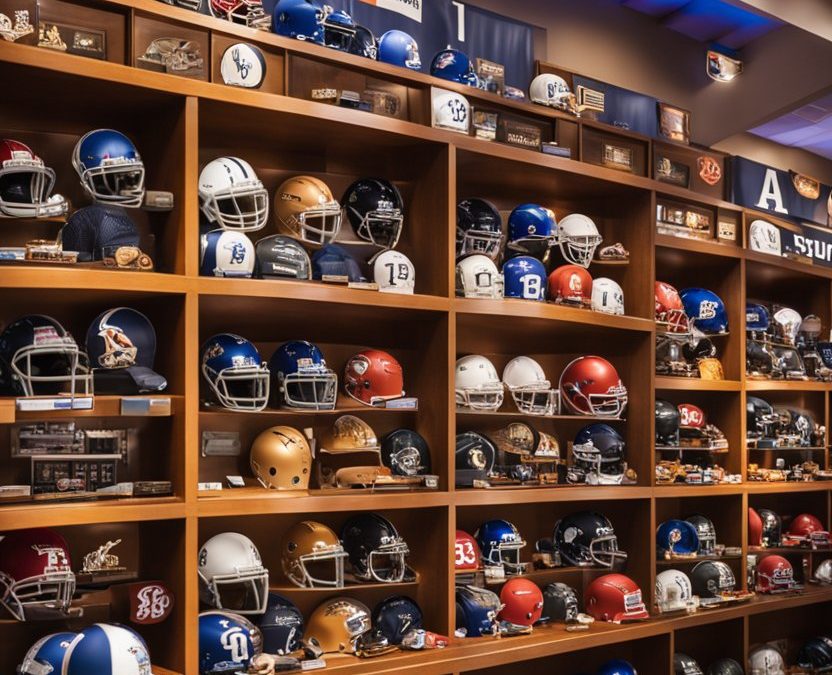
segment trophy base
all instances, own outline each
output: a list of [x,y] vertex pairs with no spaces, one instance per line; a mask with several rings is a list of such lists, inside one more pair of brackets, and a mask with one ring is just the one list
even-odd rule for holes
[[103,587],[118,583],[137,580],[139,575],[137,571],[130,571],[125,568],[119,568],[109,571],[83,572],[76,574],[76,583],[77,587],[92,588],[99,587]]

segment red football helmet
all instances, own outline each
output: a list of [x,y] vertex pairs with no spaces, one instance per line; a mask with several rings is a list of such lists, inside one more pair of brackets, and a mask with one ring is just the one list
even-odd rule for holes
[[752,507],[748,507],[748,546],[761,547],[763,542],[763,522],[758,512]]
[[622,415],[627,403],[627,388],[623,385],[615,368],[608,360],[598,356],[584,356],[575,359],[566,366],[560,377],[559,386],[561,397],[568,405],[571,410],[579,414],[618,417]]
[[757,566],[757,570],[756,591],[763,593],[773,593],[791,590],[796,584],[792,565],[787,559],[779,555],[769,555],[761,560]]
[[345,366],[345,388],[348,395],[366,405],[375,406],[383,406],[386,401],[404,396],[402,367],[394,357],[385,351],[373,349],[368,349],[360,352],[351,357]]
[[542,614],[543,600],[542,592],[538,586],[530,580],[520,577],[514,577],[504,584],[500,593],[500,601],[503,606],[497,617],[501,620],[519,626],[531,626],[539,620]]
[[254,28],[269,29],[271,24],[271,19],[265,12],[261,0],[210,0],[209,5],[210,12],[214,16]]
[[481,553],[478,545],[475,539],[465,531],[457,530],[455,541],[455,570],[460,571],[475,571],[479,569],[481,565]]
[[613,573],[598,577],[588,586],[585,597],[586,611],[597,620],[616,623],[647,619],[649,614],[642,599],[641,590],[633,580],[622,574]]
[[68,610],[75,588],[75,577],[72,571],[68,548],[65,539],[56,531],[46,528],[13,531],[0,540],[0,602],[17,620],[26,621],[28,608],[37,606],[62,611]]
[[681,337],[690,333],[690,324],[680,296],[676,288],[662,281],[656,281],[654,289],[655,305],[655,319],[659,328],[667,333],[675,334]]
[[593,280],[586,268],[576,265],[564,265],[555,269],[548,277],[549,298],[557,303],[570,304],[585,306],[591,306]]
[[704,411],[697,406],[689,403],[678,404],[678,408],[680,415],[680,427],[685,428],[703,430],[706,425],[706,417]]
[[798,515],[791,521],[786,538],[801,543],[805,543],[823,546],[830,544],[829,532],[824,528],[820,520],[812,514],[803,513]]
[[55,174],[26,144],[10,139],[1,139],[0,144],[0,214],[13,217],[49,217],[64,215],[68,209],[66,200],[61,195],[51,195],[55,182]]

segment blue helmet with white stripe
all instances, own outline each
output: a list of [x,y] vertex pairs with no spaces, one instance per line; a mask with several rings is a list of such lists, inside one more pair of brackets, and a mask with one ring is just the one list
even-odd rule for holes
[[507,260],[503,265],[502,271],[504,280],[504,298],[517,298],[540,301],[544,300],[547,284],[547,279],[545,267],[541,261],[530,256],[520,256]]
[[61,673],[65,675],[147,675],[152,675],[150,656],[145,641],[132,629],[118,625],[98,623],[80,631],[67,648]]
[[16,675],[47,675],[51,674],[60,675],[64,657],[68,648],[78,634],[73,632],[61,632],[48,635],[40,639],[29,649],[20,665],[16,668]]
[[[236,673],[246,668],[253,657],[262,651],[262,636],[259,628],[242,616],[230,612],[218,611],[210,611],[199,614],[199,675],[211,675],[221,673]],[[87,675],[96,671],[90,671]]]

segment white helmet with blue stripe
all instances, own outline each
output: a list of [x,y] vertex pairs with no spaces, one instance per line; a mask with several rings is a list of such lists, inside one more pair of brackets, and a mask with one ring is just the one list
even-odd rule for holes
[[224,229],[247,231],[260,230],[266,225],[269,211],[269,200],[268,193],[249,163],[237,157],[220,157],[209,162],[202,170],[199,177],[199,193],[202,211],[209,221]]
[[152,675],[150,656],[145,641],[133,630],[123,626],[101,623],[97,623],[81,631],[69,645],[62,666],[61,675],[134,675]]

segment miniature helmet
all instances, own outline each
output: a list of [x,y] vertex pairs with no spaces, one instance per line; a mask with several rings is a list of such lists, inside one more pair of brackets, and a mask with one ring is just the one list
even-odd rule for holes
[[572,264],[559,266],[548,276],[548,296],[550,300],[560,304],[568,304],[582,306],[591,306],[594,286],[593,279],[586,269],[577,265]]
[[362,240],[382,248],[395,248],[400,237],[404,221],[404,204],[398,188],[388,180],[376,178],[362,178],[352,183],[347,189],[342,197],[341,204],[356,236]]
[[250,660],[262,651],[263,639],[260,630],[246,618],[236,613],[217,611],[210,611],[199,614],[199,675],[213,675],[214,673],[227,671],[231,668],[247,668]]
[[530,84],[529,91],[531,101],[535,103],[560,109],[563,109],[571,92],[567,83],[562,77],[549,73],[542,73],[534,78]]
[[666,446],[678,446],[681,415],[677,406],[665,400],[656,399],[655,404],[655,424],[656,444]]
[[308,254],[298,242],[291,238],[283,235],[272,235],[258,240],[255,245],[255,276],[264,279],[284,279],[307,280],[311,279],[311,261]]
[[748,507],[748,545],[754,547],[762,547],[763,527],[763,522],[758,512],[752,507]]
[[86,194],[95,202],[116,204],[130,208],[139,208],[144,200],[145,191],[144,186],[145,168],[137,149],[133,142],[122,133],[111,129],[97,129],[87,133],[79,139],[74,148],[72,162]]
[[504,295],[504,282],[502,273],[498,270],[493,260],[482,254],[467,255],[456,263],[456,295],[467,298],[480,298],[501,299]]
[[399,583],[411,573],[407,565],[408,545],[391,522],[379,514],[371,513],[362,513],[353,516],[344,523],[341,534],[344,550],[347,552],[353,575],[358,579],[382,583]]
[[385,250],[374,256],[370,263],[373,269],[373,277],[380,293],[413,294],[415,290],[415,267],[408,257],[399,251]]
[[660,612],[671,612],[688,609],[694,597],[691,581],[684,572],[674,569],[668,569],[657,574],[655,586],[656,604]]
[[479,79],[475,73],[470,60],[467,55],[460,51],[455,49],[448,48],[438,52],[434,57],[431,63],[430,70],[431,75],[447,80],[476,87],[479,87]]
[[408,33],[398,30],[388,30],[378,39],[378,61],[415,70],[421,70],[421,65],[418,44]]
[[1,139],[0,144],[0,214],[4,216],[37,218],[61,216],[66,213],[68,207],[66,199],[58,194],[51,194],[55,184],[55,172],[25,144],[11,139]]
[[502,219],[499,212],[495,206],[486,200],[474,198],[461,201],[457,206],[456,251],[457,256],[472,254],[483,254],[495,261],[499,257],[504,237],[502,230]]
[[672,519],[661,523],[657,530],[656,537],[657,548],[659,553],[673,557],[694,557],[699,550],[699,541],[696,527],[686,520]]
[[321,410],[331,410],[335,408],[338,390],[336,373],[328,367],[322,353],[318,347],[310,342],[297,340],[284,343],[276,349],[269,362],[269,370],[273,379],[272,390],[279,402],[290,408]]
[[201,348],[201,372],[217,401],[225,408],[243,411],[259,411],[265,408],[269,399],[269,388],[270,376],[267,364],[262,360],[255,346],[246,339],[234,334],[224,333],[209,338]]
[[563,582],[551,582],[543,590],[543,608],[541,621],[554,621],[571,622],[577,620],[579,612],[577,594],[573,588]]
[[105,673],[116,672],[120,675],[148,675],[151,671],[151,661],[147,646],[143,638],[132,629],[125,626],[102,623],[97,623],[84,629],[77,634],[67,649],[62,666],[61,675],[88,675],[92,673]]
[[608,360],[598,356],[582,356],[571,361],[564,369],[561,375],[559,385],[562,399],[572,411],[578,414],[615,417],[619,418],[624,412],[627,402],[627,389],[622,383],[616,369]]
[[722,561],[705,560],[696,564],[690,573],[694,594],[704,600],[718,598],[723,594],[732,592],[736,585],[734,573],[726,563]]
[[344,385],[346,393],[352,398],[365,405],[372,406],[384,406],[388,401],[405,396],[403,384],[403,370],[398,361],[390,354],[382,350],[374,349],[367,349],[359,352],[349,359],[345,367]]
[[468,355],[457,360],[455,368],[455,396],[457,406],[473,410],[486,410],[495,411],[502,406],[504,394],[503,385],[492,362],[484,356],[478,355]]
[[541,590],[534,582],[522,577],[515,577],[508,580],[503,586],[500,593],[500,601],[503,606],[498,615],[500,620],[516,626],[531,626],[539,620],[542,614],[543,602],[543,596]]
[[61,632],[48,635],[40,639],[32,645],[15,671],[16,675],[60,675],[63,662],[67,651],[71,643],[76,637],[78,633],[70,632]]
[[614,315],[624,315],[625,311],[623,290],[619,284],[613,280],[605,277],[600,277],[593,280],[592,285],[591,304],[591,308],[596,311]]
[[634,581],[625,575],[613,573],[600,576],[593,580],[587,588],[585,599],[586,610],[595,620],[617,623],[647,619],[649,614],[642,600],[642,594],[640,589]]
[[832,639],[822,636],[811,638],[804,642],[799,651],[797,656],[796,663],[799,667],[813,673],[819,673],[832,671]]
[[524,356],[518,356],[510,361],[503,370],[502,382],[511,395],[519,411],[527,414],[540,415],[552,415],[558,413],[559,403],[559,394],[557,388],[553,388],[539,363],[530,357]]
[[274,7],[273,13],[272,30],[279,35],[324,45],[324,8],[317,0],[279,0]]
[[583,427],[575,437],[572,447],[572,453],[575,467],[583,481],[589,484],[598,484],[617,485],[622,483],[624,476],[624,463],[625,443],[623,437],[610,425],[603,423],[595,423]]
[[273,426],[260,433],[252,444],[250,452],[250,466],[257,480],[264,488],[282,490],[307,490],[309,485],[312,458],[309,443],[302,433],[290,426]]
[[654,290],[655,302],[655,318],[658,328],[664,332],[675,337],[684,338],[690,334],[690,322],[678,291],[671,285],[661,281],[656,281]]
[[422,629],[422,611],[418,604],[410,597],[398,595],[389,597],[382,601],[374,608],[372,620],[374,630],[387,640],[389,645],[401,645],[405,636],[409,631]]
[[602,238],[593,220],[582,214],[570,214],[561,219],[558,224],[558,241],[562,255],[568,262],[587,268],[591,262],[597,247],[601,242]]
[[782,538],[782,521],[779,515],[769,509],[761,508],[758,512],[762,522],[762,545],[765,547],[776,547],[780,546]]
[[520,552],[526,545],[516,527],[508,521],[498,519],[485,522],[477,530],[474,536],[479,546],[481,552],[483,565],[489,567],[502,567],[508,575],[522,574],[526,566],[520,562]]
[[481,568],[481,555],[479,546],[474,538],[469,533],[457,529],[455,537],[455,571],[475,571]]
[[538,301],[542,301],[546,299],[547,281],[545,266],[537,259],[530,256],[518,256],[504,262],[502,269],[504,292],[504,297]]
[[359,646],[359,640],[371,630],[371,614],[369,608],[360,601],[345,597],[339,597],[325,601],[314,610],[308,621],[305,633],[306,640],[315,639],[324,653],[356,653]]
[[706,675],[745,675],[743,668],[738,662],[731,658],[721,658],[709,665]]
[[767,644],[763,644],[752,648],[749,654],[749,675],[786,675],[786,665],[783,656],[778,649],[773,646]]
[[253,276],[255,264],[255,249],[247,235],[241,231],[221,229],[214,229],[200,236],[200,276],[232,278],[249,278]]
[[465,630],[466,637],[495,636],[500,628],[497,621],[497,615],[501,608],[500,598],[491,590],[470,585],[457,585],[455,589],[456,605],[456,628]]
[[394,475],[403,476],[412,476],[430,474],[431,470],[431,458],[429,446],[424,438],[416,430],[406,429],[397,429],[385,435],[381,443],[381,453],[382,463],[390,469]]
[[766,593],[770,593],[792,589],[796,585],[793,568],[790,562],[785,558],[779,555],[769,555],[764,558],[757,564],[756,575],[757,577],[756,588],[758,592]]
[[298,608],[289,600],[282,596],[270,592],[268,596],[268,605],[266,611],[258,620],[258,627],[262,635],[263,650],[268,654],[285,655],[302,648],[302,642],[304,631],[304,617]]
[[674,675],[704,675],[702,670],[698,663],[690,656],[680,652],[676,652],[673,657],[674,665]]
[[698,537],[699,545],[698,554],[706,556],[715,555],[716,551],[717,538],[714,524],[710,519],[703,515],[699,514],[695,514],[684,519],[696,528]]
[[568,564],[583,567],[597,567],[614,569],[625,566],[627,553],[618,549],[618,541],[612,524],[604,515],[590,511],[582,511],[565,516],[557,522],[554,529],[553,540],[556,549]]

